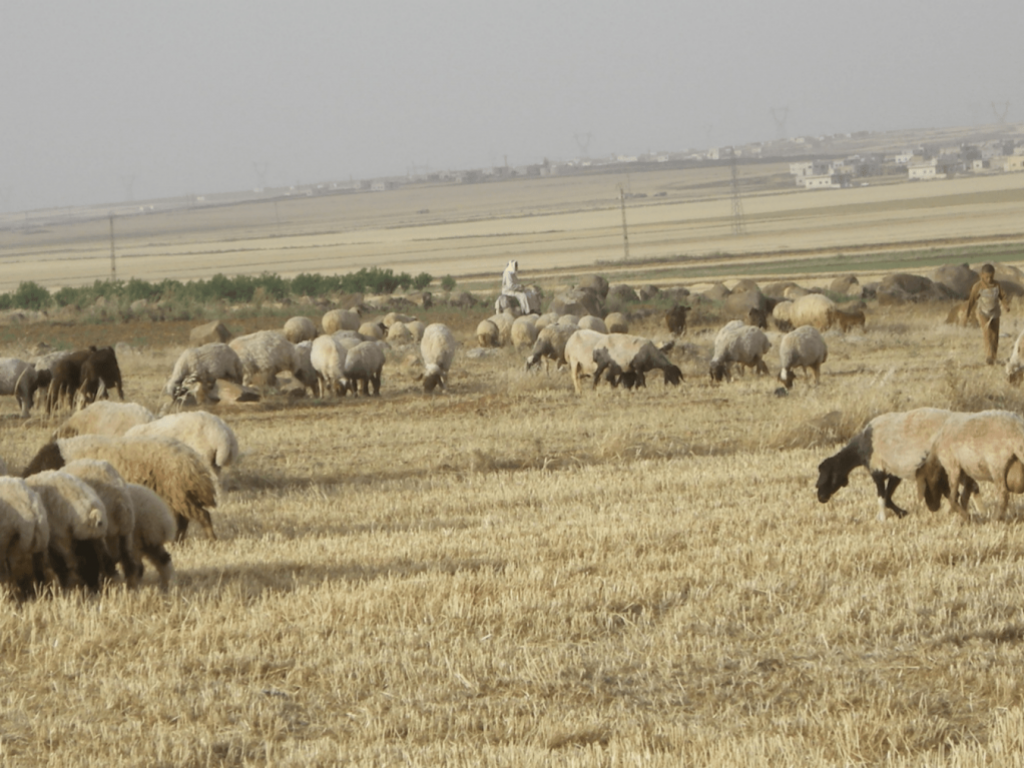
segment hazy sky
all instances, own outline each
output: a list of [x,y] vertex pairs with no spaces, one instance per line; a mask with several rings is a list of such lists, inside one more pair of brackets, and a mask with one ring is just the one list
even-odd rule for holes
[[438,169],[526,163],[581,155],[574,135],[591,134],[591,157],[773,139],[777,130],[770,109],[788,107],[787,135],[993,123],[992,102],[1010,102],[1008,121],[1024,123],[1024,0],[689,0],[637,2],[500,0],[392,2],[263,2],[258,0],[183,2],[45,0],[0,2],[0,211],[127,200],[129,178],[134,200],[247,189],[258,185],[257,163],[270,186],[402,174],[413,164]]

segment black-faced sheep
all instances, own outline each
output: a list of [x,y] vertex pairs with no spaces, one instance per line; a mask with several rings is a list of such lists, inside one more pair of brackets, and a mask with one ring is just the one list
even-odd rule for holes
[[101,400],[93,403],[69,417],[54,434],[58,438],[71,437],[82,434],[95,434],[111,436],[122,435],[136,425],[147,423],[155,419],[153,413],[138,403],[121,403]]
[[670,333],[674,336],[678,336],[684,334],[686,330],[686,318],[690,308],[683,305],[674,305],[664,316],[665,323]]
[[48,551],[50,564],[63,587],[74,587],[83,583],[94,591],[99,588],[103,560],[107,556],[105,542],[108,526],[107,513],[100,498],[87,483],[65,472],[50,470],[28,476],[25,481],[40,497],[46,510],[49,530]]
[[420,346],[425,369],[423,384],[425,392],[430,393],[439,383],[443,390],[447,390],[448,374],[455,355],[457,346],[453,334],[445,324],[435,323],[430,325],[425,329],[423,339]]
[[597,366],[593,374],[595,385],[605,370],[610,370],[613,376],[612,381],[613,386],[622,380],[629,388],[634,384],[644,385],[646,372],[656,369],[662,370],[666,384],[679,384],[683,378],[681,370],[669,360],[664,350],[658,348],[651,340],[641,337],[624,334],[610,334],[595,344],[593,355]]
[[849,473],[859,466],[867,469],[876,485],[878,504],[878,519],[885,520],[887,508],[901,518],[908,512],[894,503],[892,495],[903,479],[916,479],[917,472],[925,462],[937,435],[953,412],[932,408],[919,408],[908,412],[888,413],[874,418],[837,453],[821,462],[818,467],[819,475],[816,485],[819,502],[826,503],[839,489],[848,486]]
[[87,435],[55,441],[43,446],[22,474],[27,477],[44,470],[59,469],[69,462],[81,458],[99,459],[110,462],[126,482],[145,485],[162,497],[175,514],[178,530],[176,540],[184,539],[190,521],[200,522],[210,540],[215,538],[209,510],[216,506],[216,490],[213,476],[202,458],[191,448],[176,440],[160,436],[140,436],[115,438]]
[[385,363],[385,355],[382,343],[375,341],[367,341],[359,344],[348,351],[345,361],[344,368],[345,377],[350,383],[354,395],[360,392],[365,395],[373,394],[378,396],[380,387],[382,369]]
[[83,406],[95,401],[97,397],[116,387],[120,401],[124,401],[121,373],[114,349],[108,346],[96,349],[83,362],[80,371],[80,383],[76,396],[80,398],[80,402]]
[[956,413],[949,416],[936,435],[927,458],[916,474],[918,489],[930,510],[938,510],[943,496],[948,499],[952,510],[960,514],[966,522],[971,521],[967,506],[978,481],[993,482],[999,493],[998,517],[1003,518],[1007,510],[1010,490],[1024,493],[1024,419],[1012,412],[994,410],[977,413]]
[[219,417],[206,411],[198,410],[166,415],[156,420],[133,427],[124,434],[126,438],[141,436],[160,436],[176,440],[190,447],[205,460],[215,474],[219,475],[224,468],[236,462],[239,455],[239,448],[236,435],[229,425]]
[[820,382],[820,366],[827,361],[828,351],[825,340],[817,329],[810,325],[799,327],[786,335],[780,343],[780,358],[781,368],[778,379],[790,390],[795,380],[795,367],[801,367],[806,377],[808,367],[812,370],[816,384]]
[[564,355],[566,342],[578,328],[571,325],[555,323],[547,326],[540,331],[529,356],[526,361],[526,371],[544,359],[548,361],[554,361],[557,367],[567,364]]
[[3,476],[0,480],[0,584],[7,583],[14,587],[24,596],[30,592],[33,581],[42,582],[45,556],[49,541],[49,525],[45,506],[39,495],[21,479]]
[[283,326],[283,333],[290,343],[297,344],[304,341],[316,339],[317,334],[317,327],[313,320],[307,317],[301,316],[297,316],[288,319]]
[[[147,487],[133,483],[127,483],[126,487],[132,502],[135,515],[135,527],[133,533],[133,544],[136,552],[147,559],[157,569],[162,590],[166,590],[170,581],[174,575],[174,570],[170,555],[164,545],[175,538],[176,527],[173,513],[161,497]],[[144,570],[140,562],[138,575],[140,579]]]
[[754,369],[759,373],[768,374],[768,369],[763,360],[764,355],[770,350],[771,344],[762,329],[752,326],[746,325],[741,321],[731,321],[719,331],[715,339],[713,356],[710,362],[710,376],[713,381],[718,382],[727,377],[731,379],[733,364],[741,364]]
[[196,376],[208,389],[212,389],[218,379],[224,379],[240,385],[243,383],[244,371],[241,359],[235,350],[225,343],[212,343],[188,349],[181,353],[164,388],[165,394],[175,397],[187,377]]
[[342,330],[358,331],[362,322],[358,312],[353,310],[341,309],[327,311],[320,320],[325,334],[330,335]]
[[318,382],[318,396],[323,398],[330,394],[344,395],[347,390],[347,381],[344,374],[344,365],[347,355],[347,349],[333,335],[322,335],[313,341],[310,356],[311,364],[316,373]]

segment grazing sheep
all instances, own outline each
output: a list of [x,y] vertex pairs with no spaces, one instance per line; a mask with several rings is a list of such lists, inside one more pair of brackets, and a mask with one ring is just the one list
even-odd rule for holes
[[662,370],[666,384],[679,384],[683,378],[681,370],[671,362],[663,350],[656,347],[652,341],[642,337],[623,334],[610,334],[595,344],[593,355],[597,367],[593,374],[593,379],[595,386],[604,370],[611,370],[613,386],[629,374],[634,374],[627,382],[643,385],[646,372],[655,369]]
[[731,321],[719,331],[715,339],[713,356],[710,363],[710,375],[713,381],[718,382],[727,377],[731,380],[733,364],[741,364],[755,369],[758,373],[768,374],[768,369],[762,358],[772,346],[763,330],[757,327],[746,325],[741,321]]
[[668,329],[673,336],[677,336],[685,334],[687,313],[690,311],[690,307],[677,304],[665,313],[664,317],[665,323]]
[[226,343],[231,340],[232,334],[222,322],[214,320],[200,326],[195,327],[190,331],[189,338],[190,346],[197,347],[212,343]]
[[49,530],[48,551],[50,563],[62,586],[67,588],[84,584],[94,590],[99,589],[103,558],[107,557],[105,542],[108,526],[107,513],[102,501],[87,483],[65,472],[47,469],[25,479],[27,484],[38,493],[46,510]]
[[315,393],[318,380],[317,374],[312,364],[311,358],[313,341],[307,340],[294,345],[296,354],[296,367],[292,373],[294,378],[307,389]]
[[124,434],[128,438],[139,436],[160,436],[174,439],[191,448],[206,461],[218,477],[224,468],[233,464],[239,458],[239,448],[236,435],[229,425],[216,415],[200,410],[166,415],[156,420],[133,427]]
[[547,312],[539,316],[535,322],[535,326],[538,331],[538,333],[548,326],[556,324],[559,316],[557,312]]
[[48,387],[46,401],[46,412],[48,416],[53,409],[60,407],[70,407],[72,398],[81,385],[81,369],[86,360],[96,350],[94,346],[87,349],[78,350],[55,360],[52,369],[52,377]]
[[485,348],[499,347],[499,330],[496,324],[492,321],[488,319],[480,322],[477,327],[476,332],[476,337],[480,347]]
[[80,371],[80,384],[77,390],[77,395],[83,407],[92,402],[99,396],[106,396],[105,392],[116,386],[120,401],[124,400],[121,374],[114,349],[108,346],[96,349],[83,361]]
[[340,343],[346,350],[350,350],[362,342],[371,340],[373,339],[367,339],[357,332],[349,331],[338,331],[331,336]]
[[425,392],[431,393],[438,384],[447,391],[448,373],[452,364],[457,346],[453,334],[447,326],[440,323],[434,323],[426,327],[420,349],[425,367],[425,373],[423,382]]
[[404,322],[400,321],[396,321],[388,327],[387,336],[387,341],[395,345],[412,343],[414,339],[413,333],[408,328]]
[[161,436],[124,436],[119,438],[85,435],[56,441],[43,446],[22,474],[27,477],[43,470],[59,469],[69,462],[81,458],[91,458],[109,461],[126,482],[148,486],[164,499],[175,514],[178,529],[176,539],[184,539],[190,521],[200,522],[210,539],[216,539],[208,509],[216,506],[216,491],[213,477],[202,457],[191,448],[176,440]]
[[559,367],[566,364],[565,353],[565,344],[577,329],[575,326],[556,323],[546,327],[539,332],[531,352],[526,361],[526,370],[539,363],[541,359],[552,360]]
[[606,323],[601,318],[591,315],[587,315],[579,319],[578,327],[584,329],[596,331],[600,333],[609,333]]
[[311,363],[317,375],[318,385],[318,396],[322,398],[326,397],[328,393],[344,395],[347,390],[347,383],[344,373],[344,365],[348,350],[333,335],[323,335],[313,341],[311,352]]
[[363,395],[370,395],[371,386],[373,396],[379,395],[382,368],[385,362],[385,356],[382,343],[373,341],[367,341],[359,344],[348,351],[344,365],[345,378],[351,383],[349,385],[354,395],[359,395],[360,388]]
[[386,329],[390,329],[394,324],[399,322],[404,324],[415,321],[416,317],[396,312],[390,312],[385,315],[382,322]]
[[[135,527],[133,533],[133,545],[136,552],[150,561],[159,574],[161,589],[166,590],[175,573],[170,555],[164,545],[174,539],[176,531],[175,519],[170,509],[160,496],[145,486],[127,482],[126,487],[132,502],[135,515]],[[138,575],[141,580],[144,569],[140,561]]]
[[358,331],[362,322],[358,312],[353,310],[341,309],[327,311],[320,320],[325,334],[330,335],[343,330]]
[[1,358],[0,363],[0,395],[14,395],[21,410],[21,418],[29,418],[37,383],[38,373],[32,364],[16,358]]
[[1005,369],[1009,383],[1018,385],[1024,377],[1024,331],[1015,339],[1010,358],[1006,364]]
[[194,375],[208,388],[212,389],[217,379],[224,379],[242,385],[244,376],[243,364],[237,352],[229,344],[217,342],[188,349],[181,353],[164,388],[164,393],[174,397],[187,377]]
[[869,471],[876,485],[878,504],[878,520],[885,520],[887,508],[901,518],[907,515],[907,511],[896,505],[892,498],[894,492],[903,479],[916,479],[917,472],[926,460],[937,435],[953,412],[932,408],[920,408],[906,412],[888,413],[874,418],[837,453],[821,462],[818,467],[819,475],[816,486],[819,501],[824,504],[841,488],[847,486],[850,472],[857,467],[863,467]]
[[381,322],[363,322],[357,330],[366,340],[374,340],[381,341],[385,339],[386,328]]
[[539,332],[535,324],[537,317],[536,315],[522,315],[514,320],[511,327],[510,334],[510,339],[513,346],[518,349],[524,349],[532,347],[536,340]]
[[612,312],[607,315],[604,320],[608,333],[629,333],[629,329],[628,320],[624,314],[619,312]]
[[[580,381],[584,376],[593,376],[598,366],[594,358],[594,349],[599,342],[606,340],[608,335],[584,329],[577,329],[566,342],[564,350],[564,358],[569,366],[574,388],[577,395],[582,395],[582,389]],[[597,378],[593,380],[596,387]]]
[[136,425],[153,421],[154,417],[153,413],[138,403],[121,403],[101,400],[90,404],[84,409],[73,414],[59,427],[54,436],[58,438],[71,437],[81,434],[96,434],[110,436],[120,436]]
[[856,310],[845,311],[837,308],[835,311],[835,320],[838,324],[842,332],[845,333],[856,327],[860,328],[862,332],[865,330],[865,316],[863,311],[858,309]]
[[411,333],[414,341],[417,342],[421,342],[425,331],[426,326],[421,320],[415,320],[405,324],[406,329]]
[[790,320],[794,328],[804,325],[811,325],[823,332],[832,327],[836,318],[836,305],[832,300],[822,294],[810,294],[795,299],[789,310]]
[[775,305],[772,311],[772,317],[776,327],[781,332],[786,333],[792,330],[794,326],[791,317],[791,310],[793,305],[793,301],[781,301]]
[[498,329],[498,346],[504,347],[510,344],[511,340],[511,331],[515,319],[510,313],[499,313],[488,318]]
[[139,557],[134,545],[133,533],[135,525],[134,507],[123,480],[111,464],[105,461],[89,459],[79,459],[66,464],[61,470],[87,483],[103,502],[107,514],[108,526],[105,538],[108,557],[101,560],[101,572],[107,579],[116,575],[116,563],[120,561],[126,583],[132,588],[137,584],[140,573]]
[[229,345],[239,356],[243,371],[243,384],[248,385],[254,381],[261,381],[268,386],[276,386],[276,375],[281,372],[289,372],[307,387],[315,386],[315,372],[311,375],[305,371],[297,347],[286,339],[283,333],[275,331],[260,331],[255,333],[235,338]]
[[317,327],[313,320],[307,317],[301,316],[297,316],[288,319],[283,326],[283,332],[288,341],[294,344],[298,344],[304,341],[316,339],[317,333]]
[[30,592],[33,580],[42,581],[45,555],[49,542],[49,525],[45,506],[39,495],[21,478],[0,477],[0,584],[7,582],[18,589],[23,596]]
[[1024,420],[1018,415],[1007,411],[991,410],[978,413],[954,413],[948,417],[936,435],[929,454],[916,474],[918,490],[931,511],[939,509],[943,495],[948,499],[952,510],[958,512],[966,523],[971,521],[967,506],[978,481],[994,482],[999,493],[998,517],[1004,518],[1007,511],[1010,491],[1024,492],[1024,476],[1021,465],[1024,461]]
[[801,367],[806,377],[808,367],[812,370],[816,384],[820,383],[820,365],[827,361],[828,352],[826,343],[820,332],[812,326],[801,326],[784,336],[780,344],[780,358],[781,368],[778,379],[790,390],[795,380],[795,367]]

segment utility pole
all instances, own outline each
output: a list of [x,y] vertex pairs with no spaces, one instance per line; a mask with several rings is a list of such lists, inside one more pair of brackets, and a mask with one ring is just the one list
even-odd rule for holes
[[745,224],[739,182],[737,156],[735,147],[730,147],[731,161],[732,212],[733,216],[732,231],[734,235],[741,235],[745,233]]
[[629,244],[625,204],[626,194],[623,186],[619,185],[621,211],[622,217],[622,223],[624,250],[624,260],[629,260]]
[[114,236],[114,214],[110,212],[109,217],[110,247],[111,271],[111,280],[112,282],[116,281],[115,243]]

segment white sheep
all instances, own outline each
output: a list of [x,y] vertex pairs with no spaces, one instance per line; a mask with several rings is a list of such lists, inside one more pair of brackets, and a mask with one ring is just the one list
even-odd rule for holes
[[212,389],[218,379],[223,379],[242,385],[244,376],[244,368],[238,353],[230,345],[218,342],[187,349],[181,353],[164,388],[164,394],[175,397],[187,377],[194,376],[208,389]]
[[901,518],[907,515],[906,510],[896,505],[891,497],[902,480],[914,479],[927,458],[937,435],[951,415],[951,411],[933,408],[920,408],[911,411],[882,414],[873,419],[837,453],[821,462],[818,467],[819,475],[816,486],[819,502],[826,503],[840,488],[848,486],[849,473],[857,467],[863,467],[869,471],[876,485],[878,505],[878,520],[885,520],[887,508]]
[[311,356],[312,354],[312,341],[306,340],[295,345],[296,357],[296,367],[293,371],[294,378],[307,389],[312,392],[316,391],[318,380],[317,374],[312,364]]
[[230,426],[219,417],[206,411],[198,410],[166,415],[154,421],[133,427],[125,433],[125,437],[130,438],[138,436],[163,436],[179,441],[189,447],[202,457],[218,476],[224,468],[235,463],[239,456],[239,448],[236,435]]
[[325,334],[330,335],[342,330],[358,331],[362,321],[357,311],[344,309],[336,309],[328,311],[324,314],[321,320],[321,324]]
[[133,505],[122,478],[112,465],[105,461],[90,459],[79,459],[68,463],[60,470],[78,478],[88,484],[102,500],[107,514],[108,526],[105,538],[109,559],[104,560],[102,571],[107,578],[115,576],[115,563],[121,563],[126,583],[131,587],[137,585],[140,573],[139,557],[134,545],[133,533],[135,526],[135,515]]
[[826,331],[834,324],[836,317],[836,303],[823,294],[808,294],[808,295],[797,298],[789,309],[789,318],[793,328],[805,325],[812,325],[820,331]]
[[[598,366],[594,359],[594,349],[599,342],[607,338],[608,335],[584,329],[577,329],[566,342],[564,350],[564,357],[569,367],[574,388],[577,395],[582,395],[581,379],[586,376],[593,376]],[[594,382],[595,386],[597,382],[595,378]]]
[[394,321],[388,328],[386,336],[388,342],[396,345],[412,343],[414,340],[414,336],[403,321]]
[[591,315],[587,315],[579,319],[578,327],[584,329],[596,331],[600,333],[609,333],[609,330],[604,320],[598,317]]
[[995,410],[976,413],[954,413],[949,416],[935,437],[929,455],[917,472],[918,491],[931,511],[938,510],[943,496],[948,499],[952,510],[958,512],[967,523],[971,520],[966,507],[978,481],[993,482],[999,493],[998,517],[1003,518],[1007,510],[1010,491],[1024,492],[1024,425],[1024,419],[1012,412]]
[[421,320],[415,320],[404,324],[406,328],[411,333],[415,342],[421,342],[425,331],[426,326]]
[[539,332],[536,326],[537,315],[522,315],[513,321],[510,332],[510,339],[513,346],[518,349],[523,349],[532,347],[536,340]]
[[791,389],[795,379],[795,367],[801,367],[806,377],[808,367],[812,370],[816,384],[820,382],[820,366],[827,361],[828,351],[826,343],[820,332],[814,326],[806,325],[797,328],[784,336],[780,344],[780,357],[781,369],[778,377],[787,389]]
[[255,333],[235,338],[229,345],[239,356],[243,369],[243,384],[248,385],[255,380],[264,382],[267,386],[276,386],[276,375],[281,372],[289,372],[306,387],[314,387],[316,379],[311,367],[306,371],[297,346],[288,341],[283,333],[275,331],[260,331]]
[[611,312],[604,319],[605,325],[609,333],[629,333],[629,329],[628,320],[624,314],[619,312]]
[[558,312],[549,312],[540,315],[535,322],[535,326],[539,332],[545,328],[556,323],[558,319]]
[[367,339],[357,332],[349,331],[338,331],[331,336],[342,345],[346,350],[350,350],[359,344],[373,339]]
[[122,435],[134,426],[153,421],[155,417],[151,411],[138,403],[97,400],[68,418],[55,433],[55,438],[70,437],[81,434],[95,434],[111,436]]
[[29,476],[44,470],[59,469],[69,462],[83,457],[109,461],[126,482],[135,482],[149,487],[164,499],[175,514],[178,528],[176,539],[183,540],[191,520],[201,523],[209,539],[216,539],[209,510],[217,505],[214,477],[203,458],[187,445],[171,438],[160,436],[123,436],[118,438],[90,435],[84,435],[45,444],[31,461],[23,474]]
[[296,344],[309,340],[313,340],[317,335],[317,327],[313,320],[307,317],[301,316],[297,316],[288,319],[283,326],[283,332],[285,336],[291,343]]
[[314,340],[311,351],[311,363],[316,373],[318,381],[318,396],[324,398],[329,393],[343,395],[347,389],[347,381],[344,374],[344,365],[348,351],[333,335],[323,335]]
[[777,329],[782,332],[788,332],[793,329],[793,325],[791,317],[791,313],[793,301],[779,301],[772,310],[772,316]]
[[[175,574],[171,558],[164,545],[174,539],[176,530],[173,513],[161,497],[147,487],[133,483],[127,483],[126,487],[133,504],[135,515],[135,526],[133,534],[134,550],[151,562],[158,572],[162,590],[166,590],[170,581]],[[138,575],[140,579],[144,570],[140,563]]]
[[568,314],[563,314],[558,317],[557,324],[570,325],[574,327],[579,327],[580,318],[578,315]]
[[578,328],[574,326],[555,323],[544,328],[539,333],[537,339],[526,361],[526,371],[544,359],[547,366],[547,361],[554,361],[557,366],[565,365],[565,347],[568,340]]
[[425,329],[420,348],[425,367],[424,384],[424,390],[429,394],[439,383],[443,389],[447,391],[448,374],[455,355],[457,344],[451,331],[446,325],[439,323],[433,323]]
[[1019,384],[1024,377],[1024,331],[1022,331],[1015,341],[1012,350],[1011,355],[1005,367],[1006,374],[1010,383],[1015,385]]
[[361,383],[361,390],[364,395],[374,394],[378,396],[381,380],[381,372],[386,359],[382,342],[367,341],[359,344],[348,351],[344,365],[345,378],[349,381],[353,394],[358,395]]
[[39,495],[22,479],[11,477],[0,477],[0,584],[6,582],[18,588],[23,594],[27,594],[33,580],[41,580],[43,576],[43,564],[49,541],[49,525],[45,506]]
[[742,321],[734,320],[724,326],[716,336],[713,354],[710,364],[710,375],[713,381],[719,382],[726,377],[731,378],[733,364],[747,365],[761,373],[768,374],[768,369],[762,358],[771,349],[771,344],[762,330],[755,326],[745,325]]
[[500,346],[500,334],[498,326],[492,320],[488,319],[480,322],[477,327],[475,334],[480,347],[489,348]]
[[385,339],[386,327],[380,322],[363,322],[357,330],[366,340],[372,340],[381,341]]
[[40,497],[46,510],[49,530],[48,551],[50,562],[63,587],[72,587],[83,583],[93,589],[99,589],[102,560],[107,556],[105,542],[108,526],[107,514],[101,499],[87,483],[65,472],[48,469],[26,478],[26,482]]
[[510,344],[511,340],[511,331],[515,318],[510,312],[502,312],[491,316],[489,319],[498,329],[498,342],[497,346],[504,347]]
[[37,371],[31,363],[15,358],[0,358],[0,395],[11,395],[15,396],[23,418],[28,418],[33,402],[34,393],[36,389]]
[[390,329],[394,324],[399,322],[404,324],[412,322],[416,320],[416,317],[396,312],[390,312],[384,316],[382,322],[386,329]]
[[610,381],[614,387],[622,380],[629,388],[635,385],[645,385],[645,373],[656,368],[663,372],[665,384],[679,384],[683,378],[681,370],[669,360],[663,349],[659,349],[651,340],[642,337],[625,334],[609,334],[595,344],[593,354],[597,367],[593,374],[595,385],[605,370],[609,370],[611,376]]

